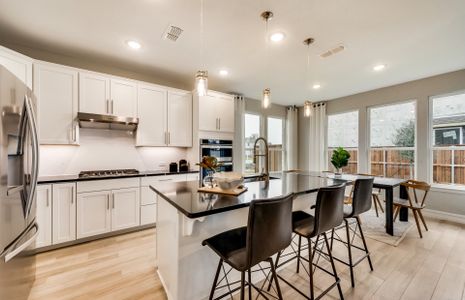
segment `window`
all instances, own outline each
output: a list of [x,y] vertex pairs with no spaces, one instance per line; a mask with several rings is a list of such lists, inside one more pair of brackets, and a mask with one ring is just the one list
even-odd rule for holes
[[403,178],[407,179],[411,178],[415,178],[415,149],[416,117],[416,105],[414,101],[404,103],[371,108],[369,109],[370,119],[370,160],[371,174],[388,177]]
[[358,165],[358,111],[354,111],[352,112],[343,113],[328,116],[328,160],[329,170],[334,171],[334,168],[330,162],[333,150],[338,147],[344,147],[351,155],[348,166],[341,170],[346,173],[357,173]]
[[457,95],[436,97],[432,99],[432,145],[432,171],[433,183],[452,185],[465,185],[465,92]]
[[269,168],[270,172],[275,171],[283,171],[283,128],[284,123],[283,119],[279,118],[271,117],[267,117],[267,139],[269,146]]
[[252,114],[245,114],[244,133],[245,143],[244,141],[245,147],[245,156],[244,167],[245,165],[244,173],[254,173],[258,172],[253,161],[253,149],[255,141],[260,135],[260,116]]

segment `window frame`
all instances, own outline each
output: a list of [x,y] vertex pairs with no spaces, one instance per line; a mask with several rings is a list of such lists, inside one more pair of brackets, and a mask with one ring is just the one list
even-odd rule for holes
[[[465,185],[449,184],[434,183],[434,156],[433,152],[435,147],[434,144],[435,140],[434,137],[433,118],[433,114],[434,100],[440,98],[462,94],[465,94],[465,90],[461,89],[453,92],[441,94],[434,95],[428,97],[428,133],[427,137],[429,150],[428,151],[428,180],[431,185],[433,191],[443,191],[462,194],[465,194]],[[452,147],[450,146],[444,146],[447,147]]]
[[415,115],[414,113],[415,121],[415,127],[414,152],[414,166],[413,170],[414,174],[414,179],[418,179],[418,103],[417,99],[409,99],[405,100],[397,101],[375,105],[367,106],[366,109],[366,129],[367,127],[366,136],[366,147],[367,163],[367,167],[368,173],[372,174],[371,163],[371,148],[372,150],[371,141],[371,110],[375,108],[379,108],[410,103],[413,103],[415,108]]
[[357,147],[356,146],[357,152],[357,173],[360,173],[360,142],[361,138],[360,133],[360,109],[353,109],[345,111],[344,111],[326,115],[325,137],[326,135],[326,151],[328,152],[327,167],[326,169],[329,170],[331,166],[329,161],[330,159],[328,149],[329,151],[329,117],[332,116],[340,115],[350,113],[357,112]]
[[282,163],[281,161],[283,172],[286,168],[287,163],[287,153],[286,132],[286,117],[271,114],[265,116],[266,121],[264,122],[264,126],[266,139],[268,142],[268,120],[269,118],[280,119],[282,122]]
[[[245,120],[245,115],[249,115],[258,116],[259,118],[259,137],[262,136],[262,133],[264,129],[264,121],[263,123],[264,116],[263,114],[251,111],[245,111],[244,114],[244,129],[242,138],[244,142],[244,146],[245,146],[245,137],[246,139],[245,132],[246,123]],[[246,156],[245,154],[248,149],[249,148],[244,147],[244,153],[243,158],[242,156],[243,171],[245,174],[249,174],[245,171],[247,170],[246,163]]]

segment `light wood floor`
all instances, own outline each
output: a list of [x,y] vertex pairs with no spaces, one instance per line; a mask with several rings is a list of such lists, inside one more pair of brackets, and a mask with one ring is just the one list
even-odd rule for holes
[[[431,230],[425,233],[423,239],[419,238],[416,229],[412,228],[399,246],[395,247],[372,240],[368,240],[375,270],[370,272],[367,262],[362,262],[356,269],[356,289],[350,288],[350,277],[347,267],[337,262],[337,268],[340,274],[345,299],[450,299],[465,300],[465,226],[431,219],[426,219]],[[155,272],[155,230],[151,229],[118,237],[114,237],[45,253],[38,255],[37,280],[29,300],[42,299],[50,300],[61,299],[166,299],[162,286]],[[307,280],[303,274],[295,274],[293,265],[279,272],[303,289],[308,289]],[[282,283],[281,286],[285,299],[301,299],[294,291]],[[322,288],[332,279],[317,275],[316,286]],[[338,298],[337,290],[333,289],[326,299]],[[346,254],[341,246],[337,246],[334,251],[340,255]]]

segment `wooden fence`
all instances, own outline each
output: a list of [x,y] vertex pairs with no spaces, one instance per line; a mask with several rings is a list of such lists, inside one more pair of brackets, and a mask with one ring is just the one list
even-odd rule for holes
[[443,184],[458,184],[465,185],[465,146],[453,146],[449,147],[433,147],[433,182]]

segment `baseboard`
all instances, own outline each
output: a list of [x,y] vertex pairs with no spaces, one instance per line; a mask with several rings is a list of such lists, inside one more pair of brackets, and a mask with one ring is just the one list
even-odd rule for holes
[[465,215],[457,214],[435,210],[428,209],[424,209],[423,211],[425,216],[430,217],[436,219],[449,221],[462,224],[465,224]]

